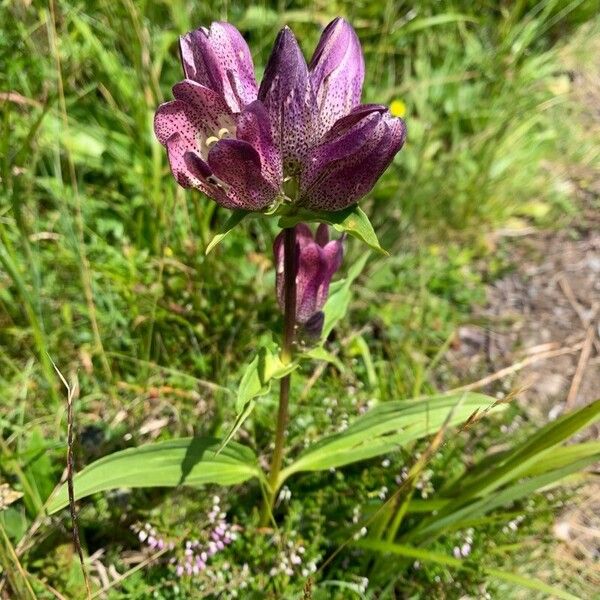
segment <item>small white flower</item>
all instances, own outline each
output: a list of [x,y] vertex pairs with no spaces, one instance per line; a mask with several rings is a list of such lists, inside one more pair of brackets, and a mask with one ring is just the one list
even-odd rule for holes
[[291,491],[288,486],[283,486],[280,491],[278,498],[278,502],[286,502],[290,500],[292,495]]

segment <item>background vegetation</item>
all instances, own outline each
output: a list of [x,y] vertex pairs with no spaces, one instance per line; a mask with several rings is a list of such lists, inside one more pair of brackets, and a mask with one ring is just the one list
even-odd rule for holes
[[[351,312],[334,333],[329,347],[348,368],[306,369],[295,380],[291,447],[299,448],[325,432],[337,431],[370,405],[447,390],[461,384],[443,359],[458,324],[484,296],[484,284],[509,267],[504,255],[489,244],[488,232],[505,224],[562,225],[577,211],[560,176],[568,164],[599,164],[593,140],[580,125],[569,95],[570,76],[559,60],[567,44],[585,54],[586,38],[577,32],[595,26],[598,2],[557,0],[501,2],[434,1],[262,2],[107,0],[4,0],[0,5],[0,175],[0,477],[24,497],[0,512],[2,569],[14,577],[2,583],[4,595],[32,588],[39,598],[84,598],[82,574],[72,547],[66,513],[43,520],[41,509],[65,468],[66,394],[52,362],[76,388],[77,468],[117,449],[182,435],[225,435],[235,418],[233,395],[248,356],[279,322],[270,249],[275,229],[255,220],[232,234],[207,258],[203,249],[228,215],[213,203],[174,185],[163,150],[152,135],[152,114],[181,75],[176,49],[177,35],[217,19],[228,19],[246,35],[260,75],[278,28],[289,23],[309,55],[324,24],[339,13],[355,24],[368,62],[364,100],[405,105],[410,141],[363,206],[391,257],[372,257],[355,285]],[[414,543],[422,551],[388,561],[346,544],[357,526],[393,492],[429,442],[424,440],[372,462],[292,480],[281,502],[280,531],[256,532],[255,488],[121,491],[84,502],[80,517],[81,538],[95,585],[104,585],[109,598],[298,597],[312,575],[314,597],[517,598],[516,581],[491,576],[492,567],[527,577],[528,539],[544,542],[548,525],[564,499],[563,491],[511,500],[471,520]],[[416,498],[423,501],[451,486],[464,470],[505,439],[504,428],[519,412],[513,407],[449,436],[414,481]],[[178,578],[174,564],[153,556],[138,531],[147,522],[177,549],[202,535],[215,493],[238,532],[237,540],[216,558],[208,575]],[[276,403],[275,395],[266,395],[238,436],[265,457]],[[558,581],[576,597],[593,597],[587,580]],[[417,502],[402,528],[406,544],[421,522]],[[353,240],[347,249],[346,270],[365,251]],[[469,568],[451,563],[465,543],[469,545]],[[533,425],[512,435],[509,448],[521,448]],[[290,554],[301,555],[300,565],[279,567]],[[582,418],[557,443],[588,421]]]

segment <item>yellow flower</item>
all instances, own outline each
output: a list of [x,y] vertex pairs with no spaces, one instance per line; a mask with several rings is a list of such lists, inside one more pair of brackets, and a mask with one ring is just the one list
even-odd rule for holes
[[391,114],[395,117],[404,117],[406,113],[406,104],[400,99],[394,99],[390,104],[390,110]]

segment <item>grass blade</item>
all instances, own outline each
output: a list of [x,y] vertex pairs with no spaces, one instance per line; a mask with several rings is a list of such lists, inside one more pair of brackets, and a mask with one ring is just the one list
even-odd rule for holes
[[[467,570],[472,569],[468,562],[436,552],[410,546],[387,542],[382,540],[363,539],[356,542],[357,547],[383,553],[388,553],[425,562],[432,562],[461,570]],[[568,600],[582,600],[568,592],[550,585],[538,579],[519,575],[486,566],[482,566],[483,571],[490,576],[536,591],[544,593],[552,597]]]

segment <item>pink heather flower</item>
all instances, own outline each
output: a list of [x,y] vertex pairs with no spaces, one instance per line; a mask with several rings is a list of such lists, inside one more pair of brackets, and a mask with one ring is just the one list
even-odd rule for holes
[[290,176],[297,181],[299,189],[298,204],[314,210],[337,211],[353,204],[370,191],[405,142],[406,128],[402,119],[392,117],[385,105],[360,104],[364,73],[364,61],[359,40],[353,28],[343,18],[337,18],[326,27],[308,66],[291,30],[287,26],[277,36],[260,88],[256,81],[250,50],[240,33],[230,24],[218,22],[180,37],[180,51],[185,79],[173,87],[174,100],[161,105],[156,112],[154,126],[157,139],[166,147],[172,172],[180,185],[200,190],[227,208],[261,212],[283,195],[283,181]]

